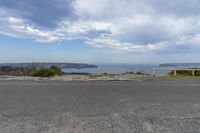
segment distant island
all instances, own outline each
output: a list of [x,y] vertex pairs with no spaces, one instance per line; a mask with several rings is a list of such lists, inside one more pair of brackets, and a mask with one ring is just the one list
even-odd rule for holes
[[96,68],[99,66],[95,65],[88,64],[76,63],[45,63],[35,62],[33,63],[0,63],[0,67],[4,67],[7,66],[12,67],[16,67],[31,68],[35,67],[37,68],[41,68],[53,66],[53,65],[58,67],[62,69],[68,69],[73,68],[77,69],[92,68]]
[[158,65],[161,67],[200,67],[200,63],[165,63],[163,64]]

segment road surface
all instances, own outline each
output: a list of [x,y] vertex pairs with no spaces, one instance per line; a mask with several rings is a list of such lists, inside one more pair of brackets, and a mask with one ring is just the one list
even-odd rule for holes
[[115,82],[109,81],[105,82],[101,81],[78,82],[48,81],[0,81],[0,133],[113,133],[174,133],[200,133],[200,79],[159,79],[161,80],[156,80],[140,82]]

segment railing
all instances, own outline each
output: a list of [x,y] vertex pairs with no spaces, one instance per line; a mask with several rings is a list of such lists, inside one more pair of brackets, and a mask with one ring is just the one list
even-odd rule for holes
[[156,70],[165,70],[174,71],[174,76],[177,76],[177,71],[191,71],[192,72],[192,76],[195,76],[195,71],[200,71],[200,69],[186,68],[153,68],[153,76],[157,75],[156,74]]

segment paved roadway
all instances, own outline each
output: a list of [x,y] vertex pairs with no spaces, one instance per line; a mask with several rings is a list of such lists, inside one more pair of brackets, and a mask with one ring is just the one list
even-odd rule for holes
[[104,82],[100,81],[84,82],[73,82],[51,81],[0,81],[0,133],[113,133],[161,133],[171,133],[175,132],[180,133],[200,133],[200,79],[162,79],[158,80],[141,82]]

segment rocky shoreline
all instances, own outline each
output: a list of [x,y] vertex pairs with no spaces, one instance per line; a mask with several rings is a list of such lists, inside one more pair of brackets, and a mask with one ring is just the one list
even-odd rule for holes
[[23,76],[0,76],[0,80],[6,80],[22,81],[27,80],[38,81],[42,80],[40,81],[140,81],[152,79],[152,77],[151,76],[139,75],[128,74],[122,75],[107,76],[97,77],[92,77],[88,75],[78,75],[68,74],[66,75],[61,76],[47,77],[39,77]]

